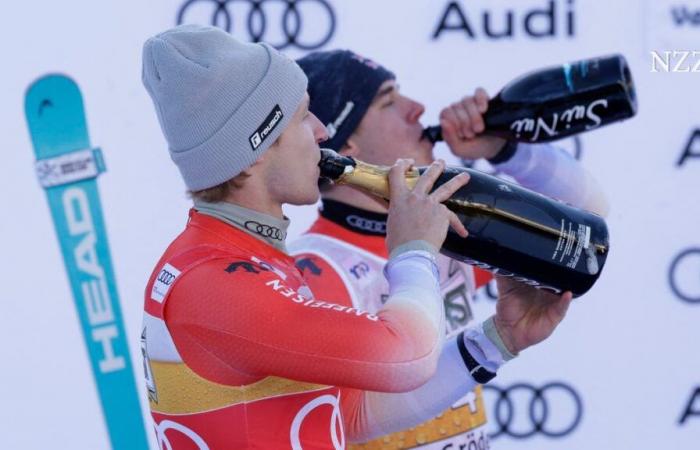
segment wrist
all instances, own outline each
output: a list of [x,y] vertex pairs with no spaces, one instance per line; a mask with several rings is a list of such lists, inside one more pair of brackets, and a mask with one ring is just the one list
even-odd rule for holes
[[[392,287],[391,280],[409,280],[412,282],[424,282],[426,286],[430,285],[434,288],[439,285],[439,272],[436,259],[434,254],[425,250],[415,249],[400,252],[399,254],[392,254],[385,265],[383,271],[386,278],[390,283],[390,291]],[[411,277],[406,277],[407,272],[411,274]],[[425,278],[429,275],[429,279]]]
[[489,163],[495,165],[504,163],[511,159],[515,154],[518,146],[518,142],[514,141],[506,140],[495,154],[487,159]]
[[499,321],[497,316],[492,316],[484,322],[484,333],[496,347],[505,361],[509,361],[517,356],[520,351],[513,341],[511,334],[506,331],[506,327]]
[[496,375],[497,371],[504,362],[498,352],[485,335],[482,326],[465,330],[457,336],[457,346],[462,360],[470,376],[479,384],[484,384],[493,379]]
[[434,257],[436,257],[439,251],[438,249],[428,242],[424,240],[413,240],[398,245],[390,250],[389,259],[394,258],[404,253],[415,251],[424,251],[431,254]]

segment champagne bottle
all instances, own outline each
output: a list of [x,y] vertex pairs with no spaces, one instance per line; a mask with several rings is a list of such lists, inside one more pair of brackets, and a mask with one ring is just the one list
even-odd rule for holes
[[[634,116],[637,110],[637,100],[630,70],[622,54],[583,60],[561,66],[543,69],[528,73],[507,84],[489,103],[488,110],[484,115],[485,129],[484,134],[522,142],[547,142],[600,127],[607,124]],[[424,129],[424,137],[434,142],[442,140],[442,131],[440,125]]]
[[[609,251],[609,238],[606,224],[601,217],[476,170],[462,167],[447,167],[433,186],[437,188],[462,171],[471,176],[469,183],[458,190],[444,204],[457,215],[469,232],[468,238],[463,238],[450,229],[441,251],[447,256],[491,271],[496,274],[513,277],[528,284],[557,293],[571,290],[574,296],[580,296],[592,287],[600,275]],[[335,183],[351,185],[385,199],[389,199],[388,167],[371,165],[349,157],[342,156],[331,150],[323,149],[320,163],[321,175]],[[407,183],[412,188],[427,167],[419,167],[407,172]]]

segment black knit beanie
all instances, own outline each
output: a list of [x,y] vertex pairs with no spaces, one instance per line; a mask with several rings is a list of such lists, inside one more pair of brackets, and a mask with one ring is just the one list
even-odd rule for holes
[[376,95],[382,83],[390,79],[396,79],[394,74],[375,62],[347,50],[313,52],[296,61],[308,77],[308,90],[310,97],[310,110],[326,126],[329,137],[321,146],[338,151],[343,147],[349,137],[356,129]]

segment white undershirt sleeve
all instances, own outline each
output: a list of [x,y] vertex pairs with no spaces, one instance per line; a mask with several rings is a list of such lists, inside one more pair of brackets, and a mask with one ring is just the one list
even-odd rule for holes
[[445,344],[440,355],[436,372],[424,385],[412,391],[404,393],[393,393],[365,392],[361,406],[363,420],[354,430],[347,430],[349,440],[353,442],[365,442],[374,438],[415,426],[439,415],[472,391],[478,384],[471,375],[459,350],[458,339],[462,339],[468,352],[481,366],[494,373],[506,360],[497,346],[491,341],[484,331],[482,324],[450,338]]
[[445,331],[443,302],[439,284],[439,274],[434,253],[430,251],[409,249],[401,252],[393,252],[384,269],[384,273],[389,285],[389,296],[383,309],[390,309],[394,307],[410,308],[416,310],[423,318],[428,319],[440,337],[440,346],[444,340]]
[[508,160],[500,164],[495,164],[494,167],[497,171],[510,176],[523,186],[540,193],[605,217],[610,209],[606,196],[593,176],[574,158],[567,152],[560,148],[549,144],[533,144],[519,143],[514,155]]

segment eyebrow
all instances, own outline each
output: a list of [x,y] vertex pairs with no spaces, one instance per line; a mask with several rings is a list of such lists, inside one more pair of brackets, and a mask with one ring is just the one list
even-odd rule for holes
[[382,89],[377,93],[371,103],[375,103],[379,101],[383,97],[390,94],[396,89],[395,85],[391,85]]

